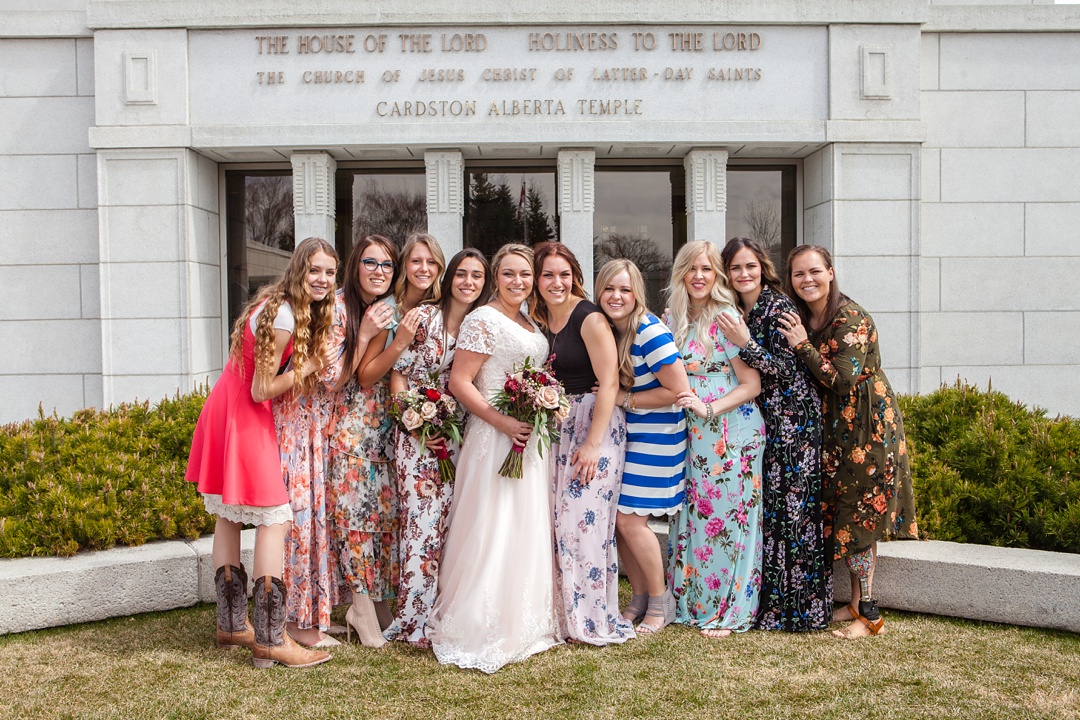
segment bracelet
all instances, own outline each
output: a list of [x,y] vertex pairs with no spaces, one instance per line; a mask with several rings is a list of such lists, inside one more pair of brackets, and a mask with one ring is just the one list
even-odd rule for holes
[[622,407],[625,411],[629,411],[631,399],[632,395],[628,390],[625,395],[622,403]]
[[705,405],[707,409],[707,413],[705,419],[706,423],[710,422],[713,418],[713,409],[712,404],[707,402]]
[[637,407],[636,402],[636,395],[631,394],[630,399],[630,410],[635,411],[636,411]]

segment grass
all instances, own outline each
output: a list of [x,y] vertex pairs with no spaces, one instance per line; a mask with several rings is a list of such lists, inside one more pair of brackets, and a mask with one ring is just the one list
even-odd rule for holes
[[213,640],[214,607],[204,604],[193,608],[0,637],[0,718],[408,718],[416,720],[451,718],[763,718],[890,718],[1080,718],[1080,635],[886,611],[887,635],[868,641],[840,641],[824,633],[801,635],[755,632],[710,642],[688,628],[673,627],[652,638],[603,649],[580,646],[562,646],[491,675],[440,666],[431,654],[396,643],[378,652],[355,644],[338,648],[332,662],[307,670],[255,670],[247,650],[218,651]]

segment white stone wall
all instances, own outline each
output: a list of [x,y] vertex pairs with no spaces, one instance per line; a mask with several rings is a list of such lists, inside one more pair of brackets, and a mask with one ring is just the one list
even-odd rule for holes
[[[94,124],[95,77],[92,38],[80,37],[42,39],[23,37],[0,39],[0,289],[4,290],[0,311],[0,346],[6,349],[6,361],[0,364],[0,423],[36,416],[39,402],[46,413],[66,414],[82,407],[102,404],[96,158],[88,143],[88,128]],[[5,27],[17,32],[18,22]]]
[[928,136],[922,152],[921,347],[921,390],[962,377],[1052,411],[1080,416],[1080,333],[1080,294],[1075,287],[1080,271],[1080,91],[1080,31],[1037,33],[924,33],[921,69],[922,109]]

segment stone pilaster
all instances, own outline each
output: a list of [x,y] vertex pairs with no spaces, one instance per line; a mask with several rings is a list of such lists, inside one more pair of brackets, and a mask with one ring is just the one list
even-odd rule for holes
[[558,178],[560,239],[578,258],[583,272],[585,289],[591,296],[593,279],[593,218],[595,206],[595,150],[563,149],[558,152]]
[[688,153],[684,161],[686,181],[687,227],[687,240],[709,240],[722,247],[726,241],[727,179],[727,168],[728,154],[726,150],[706,149],[695,149]]
[[437,239],[446,256],[447,260],[463,248],[463,233],[462,222],[464,202],[463,157],[459,150],[440,150],[425,152],[428,232]]
[[317,237],[333,244],[335,235],[335,184],[336,162],[328,153],[322,151],[293,153],[290,158],[293,169],[293,196],[294,204],[295,236],[298,242],[309,237]]

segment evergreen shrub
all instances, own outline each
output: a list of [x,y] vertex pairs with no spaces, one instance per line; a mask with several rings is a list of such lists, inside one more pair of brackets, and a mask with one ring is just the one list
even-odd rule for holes
[[1050,418],[1039,408],[1031,409],[992,389],[985,391],[959,381],[927,395],[900,397],[912,464],[919,525],[928,538],[978,544],[1080,553],[1080,420],[1064,416]]
[[183,480],[193,432],[208,390],[166,399],[152,408],[147,402],[126,404],[107,410],[82,409],[69,418],[40,415],[37,419],[0,426],[0,558],[50,555],[69,556],[81,550],[110,548],[115,545],[140,545],[151,540],[184,538],[193,539],[213,530],[214,518],[206,513],[194,485]]

